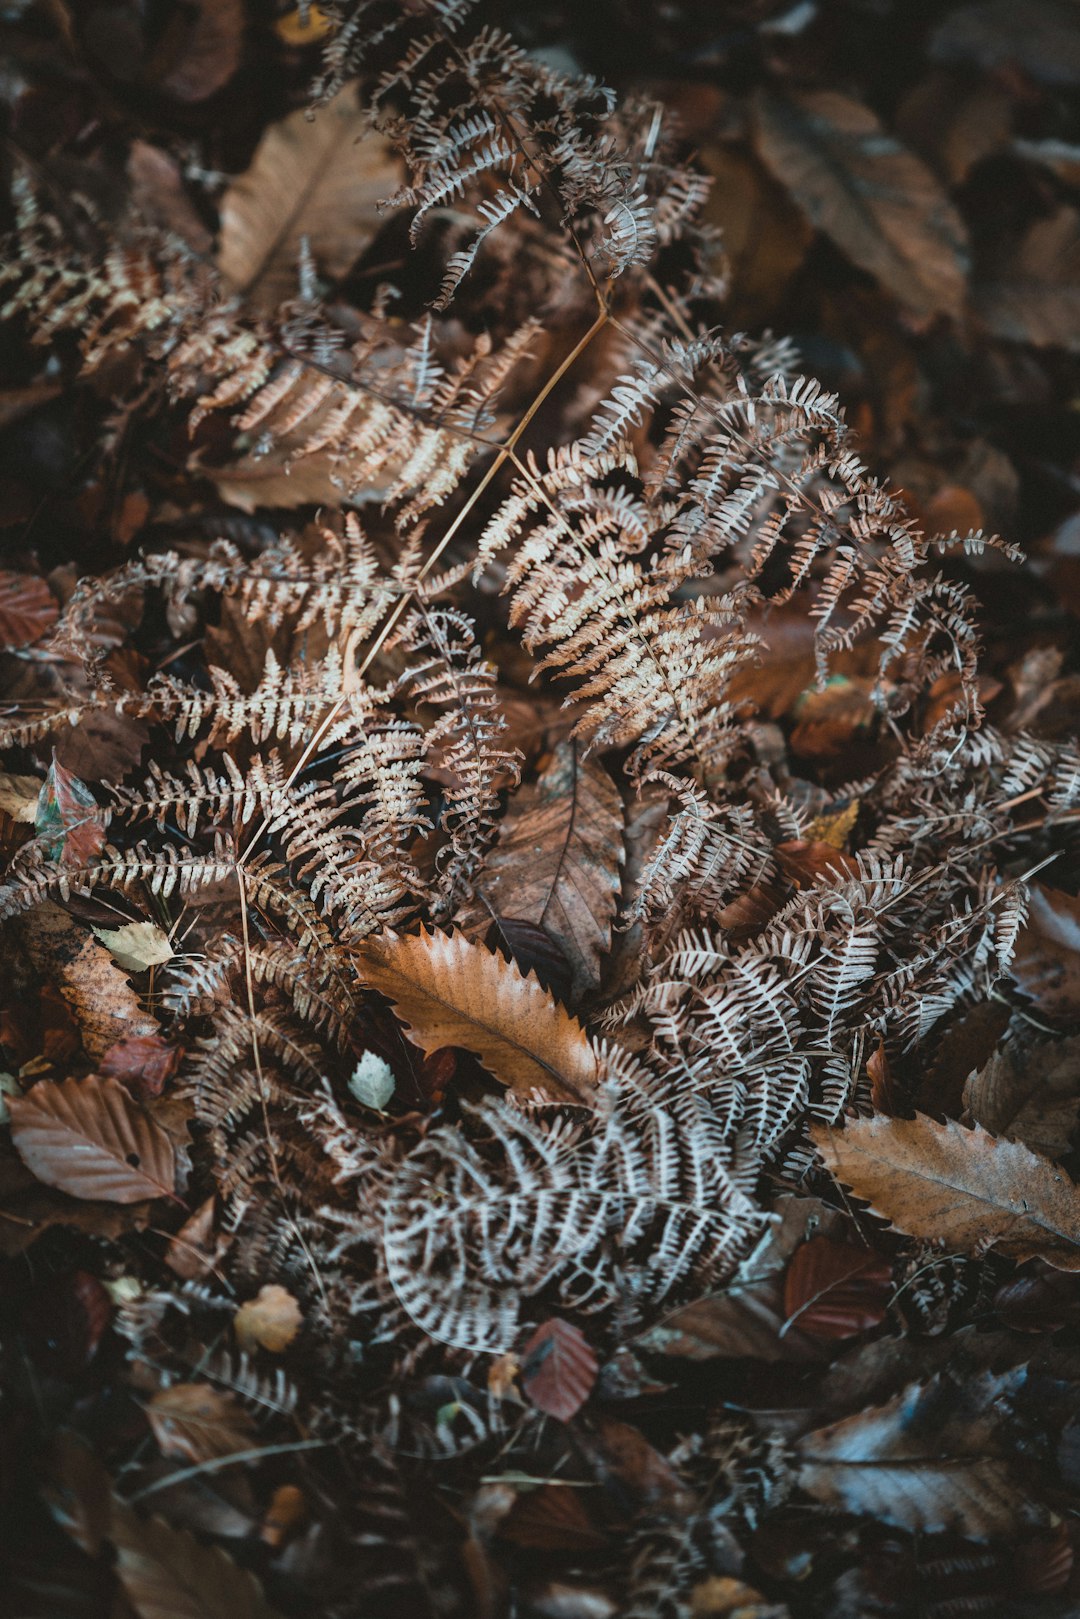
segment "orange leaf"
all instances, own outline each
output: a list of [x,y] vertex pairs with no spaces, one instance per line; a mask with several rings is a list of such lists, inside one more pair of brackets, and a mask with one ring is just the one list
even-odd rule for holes
[[175,1156],[172,1142],[158,1124],[139,1108],[116,1080],[91,1076],[81,1081],[72,1078],[61,1083],[39,1082],[26,1096],[9,1098],[12,1140],[23,1161],[39,1180],[75,1197],[125,1204],[174,1194]]

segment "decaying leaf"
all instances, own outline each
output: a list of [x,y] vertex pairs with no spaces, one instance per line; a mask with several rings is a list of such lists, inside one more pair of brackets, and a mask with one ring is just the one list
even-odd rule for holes
[[164,1456],[181,1458],[195,1464],[251,1448],[256,1428],[249,1414],[231,1395],[205,1383],[179,1383],[156,1393],[146,1406],[146,1413],[159,1448]]
[[248,171],[229,186],[221,202],[221,233],[218,261],[225,278],[262,311],[275,310],[282,300],[295,296],[301,239],[306,239],[316,265],[333,276],[343,275],[371,239],[378,223],[377,204],[396,190],[401,172],[384,141],[373,132],[348,89],[310,118],[302,107],[267,129]]
[[552,1318],[537,1328],[525,1345],[521,1355],[521,1378],[522,1386],[531,1403],[544,1412],[566,1422],[574,1416],[588,1397],[596,1380],[599,1366],[596,1355],[578,1327],[563,1318]]
[[268,1284],[261,1288],[256,1298],[248,1300],[241,1305],[234,1318],[233,1327],[240,1349],[251,1352],[260,1347],[274,1353],[282,1353],[294,1339],[302,1324],[303,1317],[296,1299],[289,1291],[277,1284]]
[[842,1131],[816,1123],[810,1133],[828,1169],[876,1212],[906,1234],[939,1242],[955,1252],[979,1254],[993,1247],[1019,1262],[1037,1255],[1059,1269],[1080,1270],[1080,1191],[1059,1168],[1016,1142],[997,1139],[978,1127],[969,1131],[953,1120],[942,1123],[918,1114],[913,1120],[880,1117],[849,1120]]
[[34,825],[41,786],[39,778],[28,776],[4,774],[0,774],[0,810],[17,823]]
[[150,922],[134,922],[117,929],[94,928],[94,932],[104,945],[116,963],[126,972],[142,972],[173,959],[173,951],[167,935],[157,924]]
[[40,790],[35,817],[35,831],[46,844],[49,859],[71,866],[81,866],[88,863],[100,852],[105,840],[105,829],[93,794],[74,774],[59,762],[55,753],[45,781]]
[[25,1096],[10,1099],[11,1137],[23,1161],[40,1180],[74,1197],[126,1204],[174,1194],[175,1152],[169,1137],[130,1097],[118,1081],[92,1076],[82,1080],[71,1079],[61,1083],[39,1082]]
[[964,1105],[974,1122],[992,1134],[1009,1138],[1052,1160],[1062,1158],[1069,1150],[1080,1115],[1080,1036],[1054,1044],[1044,1042],[1028,1047],[1008,1045],[996,1052],[980,1071],[970,1076],[964,1089]]
[[600,764],[581,758],[579,746],[571,741],[559,744],[551,763],[534,785],[521,788],[514,796],[510,812],[500,825],[498,840],[488,856],[478,891],[491,911],[481,908],[469,916],[482,926],[492,912],[542,926],[561,947],[573,969],[573,989],[578,996],[598,984],[600,957],[609,946],[623,856],[623,802],[610,776]]
[[785,1327],[797,1323],[803,1332],[817,1338],[834,1340],[847,1338],[880,1325],[885,1318],[886,1306],[892,1290],[892,1266],[871,1248],[860,1248],[819,1235],[798,1246],[786,1272],[784,1293]]
[[42,639],[57,623],[58,605],[45,580],[36,575],[0,570],[0,646],[9,652],[30,645]]
[[141,1619],[278,1619],[276,1611],[270,1608],[254,1575],[238,1567],[219,1547],[201,1544],[189,1531],[171,1528],[161,1518],[141,1518],[135,1510],[114,1496],[109,1533],[117,1552],[116,1570],[127,1597]]
[[466,936],[425,930],[413,937],[387,936],[379,941],[366,941],[356,952],[357,971],[361,982],[389,997],[412,1038],[428,1052],[447,1046],[460,1046],[474,1053],[500,1082],[527,1095],[538,1088],[557,1098],[588,1102],[595,1086],[596,1057],[580,1025],[544,991],[534,977],[525,977],[501,956],[467,940]]
[[756,105],[758,147],[763,159],[812,222],[914,312],[926,316],[942,311],[959,318],[965,297],[966,233],[962,220],[931,171],[882,128],[874,114],[861,103],[835,90],[819,90],[781,98],[762,95]]
[[1019,935],[1010,970],[1021,990],[1038,1002],[1041,1017],[1062,1023],[1072,1019],[1080,1008],[1080,899],[1064,891],[1037,883],[1031,886],[1027,923]]
[[869,1514],[908,1530],[936,1534],[952,1528],[975,1540],[1011,1533],[1024,1522],[1039,1521],[1040,1513],[1028,1503],[1024,1491],[993,1444],[993,1401],[1025,1377],[1022,1371],[996,1380],[987,1375],[968,1384],[961,1394],[951,1382],[940,1378],[927,1385],[912,1384],[883,1406],[874,1407],[809,1434],[800,1441],[798,1483],[815,1499],[851,1512]]
[[1011,252],[1005,252],[993,269],[972,291],[976,312],[996,336],[1012,341],[1076,351],[1080,348],[1080,282],[1075,269],[1080,248],[1080,211],[1065,205],[1049,217],[1036,220]]
[[28,915],[21,923],[21,933],[26,950],[37,970],[56,985],[78,1024],[84,1046],[92,1058],[100,1057],[119,1041],[158,1033],[158,1021],[144,1010],[128,979],[102,946],[62,908],[49,901]]

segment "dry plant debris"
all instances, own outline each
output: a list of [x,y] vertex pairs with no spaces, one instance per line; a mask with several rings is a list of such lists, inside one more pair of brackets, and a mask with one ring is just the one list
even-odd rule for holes
[[1064,1619],[1080,1604],[1080,636],[1080,19],[1071,0],[727,0],[715,5],[442,0],[16,1],[3,10],[6,216],[1,266],[0,913],[7,969],[0,986],[0,1601],[21,1619],[709,1619],[946,1619],[961,1613]]

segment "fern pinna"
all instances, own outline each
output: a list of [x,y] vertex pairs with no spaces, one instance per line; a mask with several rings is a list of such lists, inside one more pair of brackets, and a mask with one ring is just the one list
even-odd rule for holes
[[[150,1011],[185,1055],[159,1112],[179,1107],[192,1215],[120,1291],[119,1316],[142,1391],[202,1382],[243,1404],[269,1446],[311,1445],[301,1464],[320,1492],[366,1478],[342,1568],[367,1568],[373,1547],[402,1554],[410,1457],[477,1448],[527,1466],[545,1419],[489,1375],[553,1314],[575,1324],[605,1360],[681,1304],[720,1288],[769,1231],[774,1180],[808,1172],[807,1128],[866,1102],[868,1057],[929,1049],[966,1005],[994,990],[1021,924],[1035,800],[1041,838],[1080,805],[1080,760],[1070,749],[1001,734],[982,720],[973,606],[950,557],[997,543],[976,532],[928,539],[858,457],[836,398],[802,374],[790,345],[726,333],[715,245],[696,217],[706,190],[657,104],[619,104],[604,86],[557,72],[470,16],[470,0],[365,1],[323,7],[330,31],[316,102],[358,94],[399,157],[411,242],[439,267],[423,308],[384,284],[347,331],[302,263],[298,296],[270,320],[253,315],[182,242],[130,216],[107,239],[91,211],[74,232],[26,176],[0,280],[5,316],[34,343],[61,343],[78,375],[128,393],[126,408],[216,431],[238,454],[326,464],[333,496],[305,524],[147,538],[137,556],[74,587],[48,636],[21,650],[25,680],[0,717],[0,737],[19,770],[45,773],[54,741],[136,723],[149,744],[93,778],[79,816],[20,844],[0,892],[2,916],[31,943],[41,908],[105,902],[123,919],[151,921],[173,942],[154,974]],[[848,655],[871,671],[873,767],[863,779],[812,786],[779,769],[745,686],[776,625],[795,612],[811,623],[819,683]],[[634,1559],[632,1610],[710,1569],[704,1475],[748,1497],[744,1432],[682,1462],[700,1506],[672,1550],[664,1524]],[[276,1387],[217,1345],[240,1297],[283,1286],[304,1320]],[[412,1613],[460,1611],[418,1564],[333,1593],[327,1613],[371,1613],[409,1593]],[[511,715],[526,706],[485,646],[494,636],[529,667],[547,758]],[[354,1080],[367,1053],[391,1076],[381,1102]],[[200,651],[153,665],[161,624]],[[242,628],[248,666],[230,668],[218,624]],[[127,646],[140,676],[119,684],[112,654]]]

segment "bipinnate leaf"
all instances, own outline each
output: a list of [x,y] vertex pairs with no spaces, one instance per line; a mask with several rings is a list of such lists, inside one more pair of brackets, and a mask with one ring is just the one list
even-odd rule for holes
[[1080,1191],[1062,1170],[1017,1142],[997,1139],[978,1127],[969,1131],[952,1119],[942,1124],[921,1114],[910,1120],[877,1116],[849,1121],[841,1131],[818,1123],[810,1133],[826,1166],[846,1186],[904,1234],[938,1241],[957,1253],[978,1254],[992,1247],[1018,1262],[1037,1256],[1059,1269],[1080,1270]]
[[261,311],[274,311],[282,300],[295,296],[301,240],[305,238],[317,266],[334,276],[345,273],[376,232],[378,203],[396,191],[402,174],[386,143],[372,131],[353,94],[346,90],[312,117],[301,107],[267,129],[248,171],[228,187],[221,202],[221,233],[218,263],[226,279]]
[[146,1415],[163,1456],[181,1458],[196,1464],[250,1448],[254,1442],[255,1428],[249,1413],[230,1395],[207,1383],[179,1383],[156,1393],[146,1406]]
[[913,1384],[888,1401],[806,1435],[799,1441],[798,1485],[815,1499],[848,1512],[871,1515],[905,1530],[937,1533],[954,1528],[970,1538],[985,1539],[1013,1532],[1019,1524],[1036,1516],[1003,1459],[993,1453],[994,1401],[1021,1372],[996,1379],[987,1374],[973,1380],[960,1391],[942,1378],[926,1385]]
[[125,1204],[174,1194],[175,1153],[168,1135],[133,1101],[118,1080],[92,1075],[82,1080],[70,1079],[60,1083],[41,1081],[24,1096],[10,1099],[12,1141],[24,1163],[39,1180],[74,1197]]
[[424,930],[414,936],[384,935],[381,939],[366,941],[355,954],[360,981],[390,998],[413,1040],[429,1053],[447,1045],[469,1049],[501,1083],[524,1095],[538,1088],[557,1099],[589,1103],[596,1085],[596,1056],[581,1026],[545,992],[533,976],[524,977],[515,965],[461,935]]
[[574,1416],[588,1397],[595,1383],[599,1361],[579,1328],[563,1318],[551,1318],[535,1330],[524,1347],[521,1358],[521,1380],[524,1391],[532,1404],[542,1411],[565,1422]]
[[622,798],[602,765],[582,758],[576,743],[560,743],[552,762],[534,785],[521,788],[514,796],[478,886],[486,906],[475,915],[484,924],[491,913],[531,922],[545,929],[562,949],[573,969],[573,993],[580,994],[598,985],[600,957],[609,947],[624,854]]
[[916,313],[926,316],[942,311],[958,317],[964,303],[967,238],[963,222],[932,172],[883,128],[872,111],[856,100],[835,90],[816,90],[781,98],[762,94],[756,108],[758,150],[765,164],[784,185],[815,226],[834,240],[849,257]]
[[129,1601],[142,1619],[277,1619],[277,1612],[269,1606],[255,1575],[238,1567],[221,1548],[201,1544],[189,1531],[172,1528],[159,1518],[141,1518],[134,1509],[114,1495],[109,1533],[117,1552],[116,1571]]

